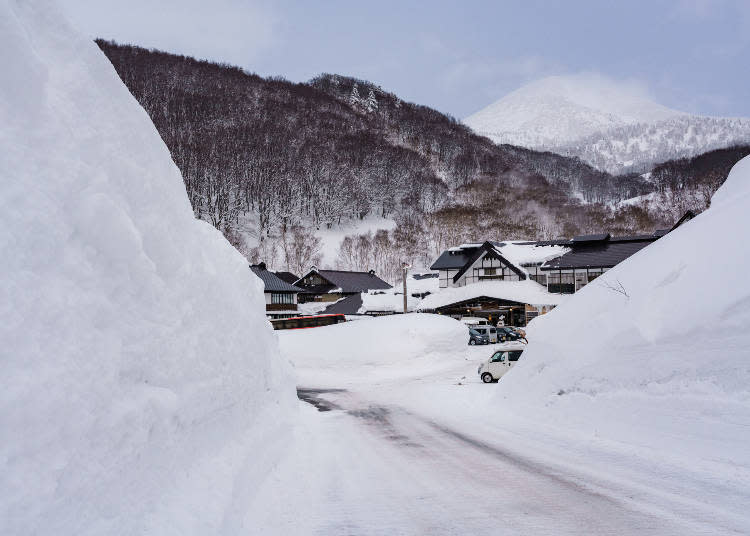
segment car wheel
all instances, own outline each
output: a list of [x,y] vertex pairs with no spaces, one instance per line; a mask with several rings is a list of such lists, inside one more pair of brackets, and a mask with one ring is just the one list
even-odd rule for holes
[[471,339],[470,338],[469,345],[474,345],[476,344],[475,340]]
[[485,383],[492,383],[494,379],[490,373],[483,373],[481,377],[482,381]]

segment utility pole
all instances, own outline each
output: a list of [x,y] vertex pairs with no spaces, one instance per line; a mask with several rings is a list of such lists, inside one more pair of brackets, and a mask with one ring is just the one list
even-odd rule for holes
[[408,263],[404,262],[402,264],[402,270],[403,292],[403,313],[407,314],[407,283],[406,279],[407,275],[407,271],[410,266]]

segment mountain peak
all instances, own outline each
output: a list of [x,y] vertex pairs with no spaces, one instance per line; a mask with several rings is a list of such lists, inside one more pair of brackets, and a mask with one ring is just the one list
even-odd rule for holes
[[514,91],[492,104],[466,118],[463,122],[480,134],[485,135],[500,143],[509,143],[539,148],[564,145],[597,132],[620,126],[644,122],[652,122],[671,118],[684,114],[656,103],[639,83],[624,81],[616,81],[597,74],[584,73],[564,76],[552,76],[532,82]]

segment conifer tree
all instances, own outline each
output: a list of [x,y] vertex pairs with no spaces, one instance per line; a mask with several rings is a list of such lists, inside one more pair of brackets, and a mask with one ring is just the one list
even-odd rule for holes
[[368,112],[372,112],[378,109],[378,103],[375,96],[374,91],[370,89],[368,97],[366,101],[366,108]]
[[356,106],[360,104],[361,102],[361,98],[359,94],[357,84],[354,84],[352,91],[349,97],[349,102],[350,106]]

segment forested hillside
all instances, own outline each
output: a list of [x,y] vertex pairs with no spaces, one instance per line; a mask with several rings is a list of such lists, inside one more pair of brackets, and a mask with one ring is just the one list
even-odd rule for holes
[[685,158],[668,161],[655,166],[648,176],[656,190],[651,196],[656,203],[675,218],[689,210],[700,213],[710,205],[712,194],[724,183],[731,168],[740,160],[750,154],[750,144],[715,150],[690,158]]
[[366,81],[326,73],[306,83],[293,83],[277,78],[263,78],[235,67],[99,40],[99,45],[135,97],[148,112],[182,173],[195,215],[214,224],[251,260],[263,260],[276,267],[296,271],[320,260],[318,232],[368,217],[385,217],[398,223],[393,230],[351,237],[343,242],[339,262],[342,267],[372,268],[393,281],[402,260],[425,265],[443,248],[462,241],[488,238],[551,238],[608,229],[626,232],[647,231],[673,223],[660,211],[611,209],[619,201],[653,192],[654,184],[639,176],[612,177],[574,158],[492,143],[452,118],[426,107],[410,103]]

